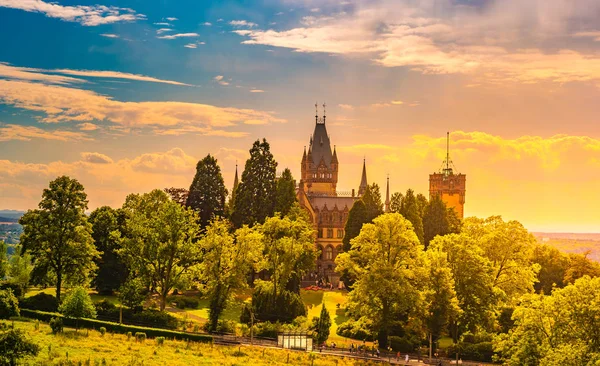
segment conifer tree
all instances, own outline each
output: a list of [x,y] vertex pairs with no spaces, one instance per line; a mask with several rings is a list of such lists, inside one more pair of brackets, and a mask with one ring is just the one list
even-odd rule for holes
[[419,213],[419,208],[417,198],[416,198],[412,189],[408,189],[404,198],[401,210],[400,212],[402,216],[412,223],[415,232],[421,243],[424,243],[424,239],[423,226],[422,219]]
[[362,228],[363,224],[368,223],[369,221],[367,215],[367,208],[362,200],[357,200],[353,205],[349,212],[344,231],[343,246],[343,250],[344,252],[350,249],[350,240],[357,236]]
[[426,249],[430,241],[438,235],[445,235],[451,232],[450,231],[448,216],[448,211],[445,204],[439,195],[434,195],[425,210],[423,218],[423,224],[424,242]]
[[392,194],[390,201],[390,211],[393,213],[399,213],[401,210],[402,204],[404,197],[401,192],[396,192]]
[[236,195],[232,215],[232,220],[235,227],[240,227],[245,224],[252,226],[257,223],[263,223],[267,217],[273,216],[275,207],[276,195],[276,172],[277,164],[273,156],[270,151],[270,146],[266,139],[255,141],[250,151],[250,158],[246,161],[244,170],[241,181],[236,191]]
[[364,194],[361,198],[365,205],[366,206],[368,223],[370,222],[378,216],[383,214],[383,205],[379,186],[375,182],[367,187]]
[[331,322],[331,318],[329,312],[325,307],[323,303],[321,312],[319,317],[314,317],[312,321],[311,329],[314,333],[314,337],[313,337],[317,344],[321,344],[327,341],[330,333]]
[[197,212],[200,218],[200,224],[202,228],[206,227],[214,216],[223,216],[225,211],[225,200],[228,194],[224,182],[221,171],[216,159],[209,154],[197,163],[196,170],[196,174],[190,187],[187,199],[186,206],[191,208]]
[[292,175],[290,170],[287,167],[283,172],[281,176],[277,181],[277,190],[276,197],[275,212],[279,212],[283,216],[287,215],[292,207],[296,201],[296,196],[295,183]]

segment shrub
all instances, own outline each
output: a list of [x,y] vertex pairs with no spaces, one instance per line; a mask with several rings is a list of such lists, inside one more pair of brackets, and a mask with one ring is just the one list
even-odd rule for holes
[[413,352],[418,347],[418,343],[415,344],[413,339],[406,336],[402,337],[394,336],[390,336],[390,346],[393,351],[397,352],[406,353]]
[[10,282],[4,282],[0,284],[0,290],[8,290],[8,289],[12,290],[13,294],[18,298],[22,297],[24,295],[24,291],[23,287],[19,284]]
[[0,352],[0,364],[5,365],[17,365],[17,360],[26,356],[34,356],[39,353],[40,347],[25,338],[20,330],[12,329],[0,334],[0,348],[3,352]]
[[[59,308],[60,313],[68,317],[72,317],[77,319],[84,318],[96,318],[96,311],[93,303],[88,293],[84,288],[79,286],[74,289],[68,294]],[[79,328],[77,321],[76,323],[76,328]]]
[[[300,316],[306,316],[307,312],[306,308],[299,294],[291,291],[285,290],[277,294],[276,298],[274,297],[273,284],[270,282],[260,281],[256,286],[252,296],[252,303],[255,320],[260,321],[277,321],[286,323],[290,323],[296,318]],[[246,303],[242,309],[242,313],[240,317],[240,322],[248,324],[250,321],[250,310]]]
[[480,333],[474,334],[470,333],[466,333],[461,337],[461,341],[456,345],[449,347],[447,351],[448,355],[452,355],[458,353],[463,358],[476,361],[491,362],[494,354],[492,341],[493,335],[486,333]]
[[105,299],[94,304],[94,306],[98,315],[100,314],[109,313],[114,311],[119,312],[119,309],[117,309],[116,305]]
[[361,320],[357,321],[349,320],[338,326],[337,330],[337,334],[341,336],[358,340],[373,340],[373,334],[371,333],[369,325]]
[[52,330],[53,335],[54,334],[61,333],[63,330],[63,322],[62,318],[56,317],[50,320],[49,324]]
[[106,332],[106,328],[105,327],[101,327],[100,326],[99,331],[102,337],[103,336],[104,336]]
[[7,289],[5,290],[0,290],[0,319],[8,319],[11,317],[20,315],[17,297],[16,299],[11,289]]
[[157,337],[156,340],[157,345],[162,346],[164,344],[165,338],[165,337],[160,336],[162,337]]
[[[127,320],[131,320],[133,322],[143,324],[149,327],[165,327],[171,329],[176,329],[179,322],[177,318],[172,315],[168,313],[155,310],[145,310],[138,313],[134,313],[129,317],[127,317]],[[124,317],[125,320],[125,314]]]
[[172,303],[173,301],[175,303],[177,308],[182,309],[189,308],[193,309],[197,309],[199,306],[199,301],[198,299],[194,297],[184,296],[177,296],[172,299]]
[[55,296],[49,294],[43,293],[38,294],[27,298],[21,299],[20,304],[21,308],[26,309],[43,311],[48,312],[54,312],[58,311],[58,302]]
[[130,278],[122,284],[119,290],[119,298],[123,304],[131,308],[135,308],[141,305],[146,298],[145,289],[142,281],[138,278]]
[[136,341],[140,342],[144,342],[145,341],[147,337],[146,338],[146,333],[142,332],[137,332],[135,333]]
[[132,336],[132,332],[128,331],[126,335],[128,340],[130,340],[130,339]]

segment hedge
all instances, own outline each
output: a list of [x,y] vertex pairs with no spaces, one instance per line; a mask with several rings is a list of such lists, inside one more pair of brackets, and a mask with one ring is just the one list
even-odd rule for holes
[[[98,329],[103,326],[108,332],[126,334],[130,332],[134,333],[143,332],[150,338],[154,338],[160,336],[171,339],[187,340],[207,343],[212,342],[213,337],[209,335],[188,333],[169,330],[121,324],[93,319],[82,318],[77,320],[77,325],[82,328]],[[76,327],[76,319],[65,317],[62,314],[38,311],[35,310],[21,309],[21,316],[40,320],[48,323],[53,318],[62,318],[65,326]]]

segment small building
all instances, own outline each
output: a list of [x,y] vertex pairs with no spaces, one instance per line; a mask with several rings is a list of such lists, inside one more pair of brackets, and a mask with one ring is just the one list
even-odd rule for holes
[[313,348],[313,339],[309,336],[307,332],[282,332],[278,334],[277,339],[277,343],[279,347],[287,349],[304,350],[308,352],[312,352]]

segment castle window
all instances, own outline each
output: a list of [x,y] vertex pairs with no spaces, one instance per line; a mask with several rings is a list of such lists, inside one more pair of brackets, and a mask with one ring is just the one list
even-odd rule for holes
[[334,212],[333,215],[333,220],[334,222],[339,220],[339,214],[336,212]]
[[344,236],[344,230],[342,229],[337,229],[337,237],[338,239],[342,239]]
[[327,231],[327,238],[333,238],[333,228],[328,228]]
[[328,246],[325,250],[325,260],[332,260],[333,258],[333,248],[330,246]]
[[323,233],[322,229],[318,229],[317,232],[318,239],[319,238],[323,238]]

